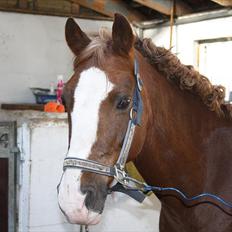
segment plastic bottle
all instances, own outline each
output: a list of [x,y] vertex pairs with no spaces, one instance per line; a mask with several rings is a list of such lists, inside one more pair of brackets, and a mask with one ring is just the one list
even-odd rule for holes
[[58,75],[57,78],[57,88],[56,92],[57,98],[57,102],[60,104],[62,104],[62,95],[64,84],[63,79],[63,75]]

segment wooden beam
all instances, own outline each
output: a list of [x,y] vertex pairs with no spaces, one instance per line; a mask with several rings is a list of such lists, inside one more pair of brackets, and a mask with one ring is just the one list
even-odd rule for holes
[[86,19],[98,20],[102,20],[106,21],[107,20],[111,21],[112,19],[108,17],[104,16],[101,15],[94,11],[90,12],[86,11],[82,12],[84,10],[80,10],[80,12],[78,15],[76,12],[72,12],[72,10],[69,12],[58,11],[50,9],[38,9],[38,7],[33,8],[29,6],[29,8],[23,9],[18,7],[15,0],[14,4],[12,4],[6,1],[5,2],[1,2],[5,0],[0,0],[0,6],[0,11],[9,12],[14,12],[27,14],[42,15],[56,16],[71,17],[76,17]]
[[0,6],[7,8],[8,7],[15,7],[16,6],[18,2],[17,1],[19,0],[0,0]]
[[115,12],[120,13],[127,17],[131,22],[134,21],[141,21],[146,20],[146,17],[140,13],[136,10],[130,7],[122,0],[106,0],[108,1],[102,0],[72,0],[72,2],[74,2],[84,7],[89,8],[97,12],[110,17],[113,18]]
[[210,0],[220,5],[225,6],[232,6],[232,0]]
[[54,0],[50,1],[46,0],[36,0],[36,5],[35,9],[41,11],[55,12],[70,13],[71,11],[71,2],[67,1],[59,0]]
[[[134,2],[140,3],[140,4],[150,8],[164,14],[169,15],[171,14],[171,10],[173,5],[173,0],[134,0]],[[179,16],[191,13],[192,12],[191,8],[182,1],[180,0],[176,0],[175,15]]]
[[71,13],[75,15],[78,15],[80,12],[80,5],[73,3],[71,3]]
[[26,0],[18,0],[17,3],[19,7],[19,8],[24,9],[26,9],[28,6],[28,1]]

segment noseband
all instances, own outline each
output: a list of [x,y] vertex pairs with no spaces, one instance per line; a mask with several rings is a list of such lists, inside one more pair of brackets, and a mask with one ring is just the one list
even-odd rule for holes
[[134,63],[134,71],[135,87],[133,96],[132,105],[129,115],[129,120],[121,151],[120,152],[117,162],[114,166],[107,166],[98,162],[91,160],[82,159],[74,157],[66,157],[63,164],[63,168],[64,172],[67,168],[75,168],[80,169],[85,172],[90,172],[111,177],[112,177],[119,183],[112,187],[110,191],[118,191],[123,192],[129,195],[139,201],[142,201],[145,197],[143,193],[137,193],[134,191],[129,191],[131,190],[138,189],[138,185],[144,184],[130,177],[125,170],[125,166],[133,139],[136,125],[141,125],[141,120],[143,109],[143,104],[141,95],[142,87],[142,82],[140,78],[138,61],[135,58]]

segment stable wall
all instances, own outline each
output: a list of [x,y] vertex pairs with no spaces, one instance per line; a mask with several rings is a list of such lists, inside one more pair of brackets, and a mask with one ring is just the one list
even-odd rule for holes
[[[72,72],[73,55],[70,51],[66,44],[64,35],[65,23],[67,18],[65,17],[34,15],[16,13],[0,12],[0,103],[34,103],[35,101],[34,97],[29,87],[38,87],[49,88],[51,82],[56,82],[58,73],[64,75],[65,80],[69,79]],[[97,31],[102,26],[111,27],[112,21],[87,20],[83,19],[76,19],[76,20],[84,31]]]

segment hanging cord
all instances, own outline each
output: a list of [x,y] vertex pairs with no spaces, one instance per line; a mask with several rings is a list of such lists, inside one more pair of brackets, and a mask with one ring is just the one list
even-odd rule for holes
[[170,14],[170,38],[169,49],[173,48],[172,47],[173,39],[173,32],[174,20],[175,6],[175,0],[173,0],[172,5],[171,11]]

